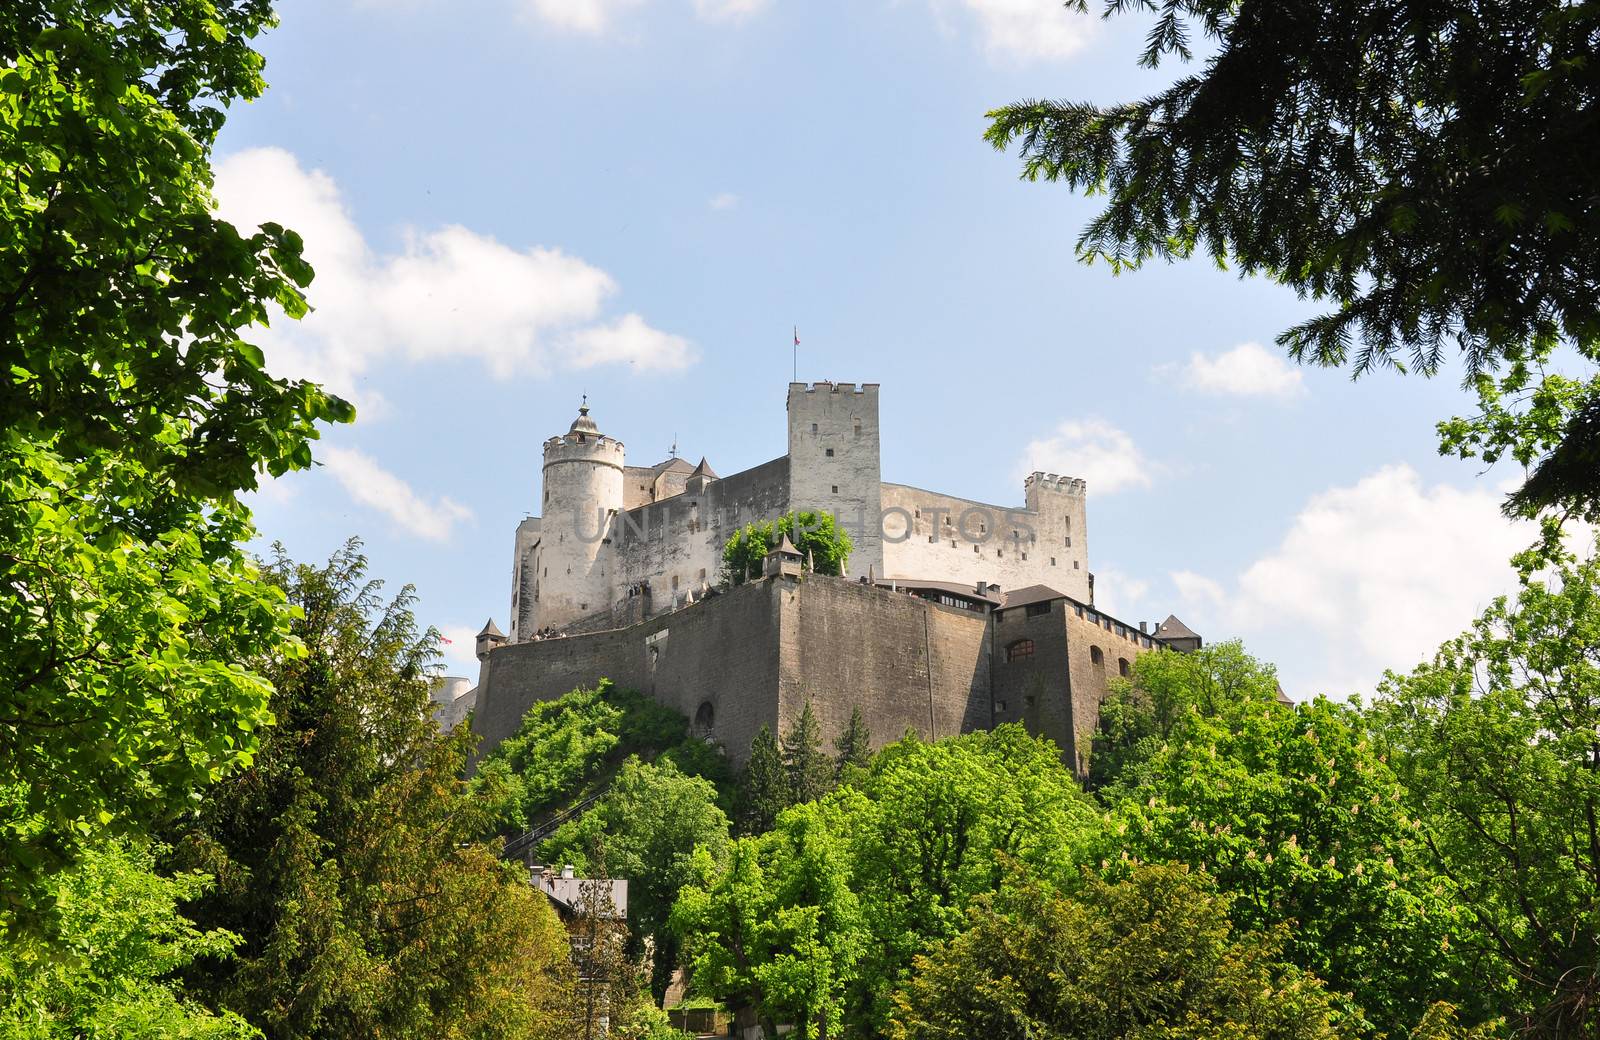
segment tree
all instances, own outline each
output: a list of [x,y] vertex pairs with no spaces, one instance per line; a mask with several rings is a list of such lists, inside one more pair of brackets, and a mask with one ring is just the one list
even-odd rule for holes
[[1398,8],[1386,0],[1240,4],[1218,0],[1107,0],[1107,13],[1147,9],[1157,16],[1140,63],[1152,68],[1169,55],[1191,60],[1191,32],[1200,31],[1215,47],[1203,70],[1189,73],[1145,100],[1109,104],[1025,101],[991,111],[987,137],[999,150],[1019,145],[1025,178],[1058,180],[1108,201],[1077,241],[1080,258],[1106,260],[1114,271],[1205,251],[1248,274],[1260,272],[1333,309],[1283,332],[1278,341],[1298,360],[1365,371],[1385,365],[1432,375],[1455,346],[1480,397],[1481,415],[1443,428],[1445,447],[1530,462],[1551,448],[1539,472],[1507,506],[1530,514],[1546,507],[1595,516],[1600,503],[1600,377],[1577,381],[1545,367],[1559,348],[1572,347],[1592,367],[1600,350],[1600,170],[1569,158],[1600,149],[1593,109],[1600,97],[1600,68],[1592,58],[1600,4],[1557,0],[1457,0]]
[[720,858],[728,841],[729,819],[717,804],[717,791],[707,780],[682,774],[668,760],[653,766],[631,757],[623,766],[599,803],[590,812],[556,830],[541,848],[546,863],[573,863],[582,869],[601,863],[611,875],[629,880],[629,915],[634,936],[650,940],[653,956],[651,987],[658,1002],[665,992],[677,962],[678,941],[665,925],[680,887],[691,881],[690,858],[698,847]]
[[544,817],[604,783],[629,756],[669,761],[682,772],[702,777],[718,787],[718,802],[726,801],[722,789],[729,787],[727,759],[715,748],[690,735],[688,718],[644,695],[602,679],[592,688],[574,690],[556,699],[533,704],[524,715],[516,732],[478,761],[474,787],[492,803],[499,833],[519,834]]
[[1224,1036],[1248,1040],[1328,1040],[1359,1035],[1339,1016],[1318,979],[1280,961],[1282,933],[1240,934],[1227,919],[1226,905],[1204,878],[1175,867],[1146,866],[1115,885],[1091,878],[1069,897],[1022,875],[992,900],[978,900],[966,931],[916,961],[912,976],[895,998],[895,1017],[887,1034],[897,1040],[961,1037],[1107,1040],[1138,1037],[1201,1038]]
[[288,651],[288,614],[239,547],[254,534],[237,492],[254,488],[259,475],[309,467],[316,422],[350,420],[354,410],[312,384],[273,377],[242,331],[267,319],[269,304],[296,318],[307,310],[301,290],[311,279],[297,235],[271,224],[246,235],[212,216],[210,149],[228,104],[260,95],[262,61],[249,42],[273,20],[267,3],[160,0],[136,4],[57,0],[18,0],[0,16],[0,357],[0,654],[0,931],[37,921],[49,876],[106,834],[137,831],[186,807],[204,784],[247,761],[266,715],[268,687],[246,662]]
[[1263,932],[1288,927],[1281,949],[1288,960],[1327,982],[1348,1014],[1368,1019],[1375,1031],[1400,1036],[1437,1000],[1455,1000],[1481,1018],[1504,996],[1504,969],[1463,947],[1462,938],[1475,929],[1451,881],[1435,870],[1413,814],[1403,804],[1403,786],[1374,743],[1367,723],[1357,708],[1320,699],[1294,708],[1251,695],[1208,716],[1192,712],[1157,753],[1136,772],[1139,782],[1105,789],[1113,811],[1097,857],[1108,877],[1120,877],[1138,863],[1181,863],[1215,878],[1230,919],[1241,928]]
[[753,739],[740,786],[739,824],[742,834],[758,834],[771,829],[780,813],[794,801],[782,754],[770,728],[764,724]]
[[711,996],[750,1001],[771,1025],[786,1020],[820,1034],[879,1035],[888,1020],[889,996],[918,953],[958,932],[973,897],[997,889],[1003,876],[997,853],[1023,861],[1047,878],[1071,877],[1099,824],[1054,745],[1011,725],[928,744],[910,736],[878,751],[865,774],[821,799],[782,811],[772,831],[733,843],[724,862],[700,856],[701,879],[683,889],[672,919],[694,969],[695,985]]
[[814,801],[825,795],[834,785],[834,768],[823,751],[819,724],[808,700],[801,713],[783,738],[782,749],[790,796],[795,803]]
[[762,576],[765,557],[787,535],[801,555],[810,554],[816,573],[839,576],[845,572],[853,545],[848,533],[831,514],[824,512],[801,511],[789,513],[772,521],[752,522],[730,537],[723,550],[723,583],[738,586],[749,578]]
[[865,769],[871,761],[871,735],[860,708],[858,704],[853,708],[846,730],[834,741],[835,755],[836,780],[842,780],[851,769]]
[[227,927],[243,939],[233,960],[203,959],[186,976],[200,991],[246,1017],[269,1037],[533,1037],[570,1035],[565,1017],[570,983],[566,934],[521,867],[502,863],[494,849],[473,839],[487,827],[486,808],[460,779],[472,737],[463,729],[442,737],[428,714],[428,688],[437,635],[416,629],[409,589],[385,605],[354,542],[321,567],[294,565],[280,554],[269,572],[301,613],[294,630],[306,648],[305,656],[262,663],[274,686],[272,727],[250,767],[219,782],[177,834],[176,863],[216,874],[217,889],[192,901],[189,911],[203,928]]
[[1390,675],[1372,714],[1384,747],[1405,785],[1403,806],[1417,817],[1428,854],[1454,887],[1476,925],[1452,939],[1513,984],[1499,1007],[1519,1035],[1556,1038],[1592,1035],[1600,989],[1600,824],[1600,612],[1600,559],[1567,560],[1545,580],[1526,583],[1515,601],[1497,600],[1466,634],[1444,645],[1434,661],[1406,676]]
[[188,998],[170,981],[170,975],[200,956],[228,957],[239,938],[223,930],[202,931],[178,911],[179,904],[205,890],[213,879],[198,873],[158,876],[151,849],[125,840],[88,848],[76,866],[52,879],[53,893],[59,901],[63,940],[59,944],[31,936],[0,944],[0,1033],[14,1040],[76,1040],[81,1037],[168,1037],[186,1040],[246,1040],[260,1035],[232,1012],[217,1013]]
[[1102,707],[1090,759],[1089,787],[1095,791],[1119,781],[1126,786],[1138,784],[1138,772],[1195,715],[1214,717],[1252,702],[1262,704],[1276,700],[1278,688],[1275,670],[1249,656],[1238,641],[1208,645],[1194,652],[1139,655],[1128,679],[1114,678]]

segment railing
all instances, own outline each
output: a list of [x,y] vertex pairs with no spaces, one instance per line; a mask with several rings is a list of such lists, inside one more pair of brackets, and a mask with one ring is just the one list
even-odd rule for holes
[[522,858],[541,841],[565,823],[581,814],[597,802],[610,789],[608,784],[593,792],[582,800],[506,843],[502,851],[502,857],[507,859]]

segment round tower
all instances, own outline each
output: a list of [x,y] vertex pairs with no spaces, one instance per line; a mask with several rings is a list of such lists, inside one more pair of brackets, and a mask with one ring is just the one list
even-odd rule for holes
[[624,504],[624,444],[601,433],[590,416],[586,400],[566,435],[551,438],[543,444],[543,510],[536,590],[539,626],[559,628],[581,618],[610,608],[615,569],[610,542],[616,519]]

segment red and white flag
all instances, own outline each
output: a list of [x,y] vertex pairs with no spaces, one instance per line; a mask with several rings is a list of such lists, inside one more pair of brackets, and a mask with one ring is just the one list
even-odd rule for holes
[[797,325],[794,329],[793,343],[796,347],[801,344],[798,336]]

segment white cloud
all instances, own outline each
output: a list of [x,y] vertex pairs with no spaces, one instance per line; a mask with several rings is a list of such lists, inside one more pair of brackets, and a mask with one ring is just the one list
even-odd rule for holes
[[[682,368],[695,359],[688,341],[653,329],[635,314],[606,322],[603,309],[619,288],[610,274],[558,249],[537,247],[519,250],[455,224],[430,231],[409,230],[399,251],[383,255],[368,245],[332,179],[320,170],[306,171],[291,153],[272,147],[238,152],[218,164],[219,213],[245,231],[271,219],[301,233],[306,255],[318,273],[307,293],[314,310],[298,323],[281,318],[256,336],[281,374],[316,379],[365,406],[378,399],[361,381],[381,363],[395,360],[476,359],[498,377],[549,372],[552,368],[641,361],[619,344],[619,330],[626,331],[628,343],[653,347],[650,368]],[[609,349],[602,357],[572,356],[568,345],[593,341]]]
[[738,21],[759,13],[769,6],[769,0],[694,0],[694,8],[698,16],[703,20],[713,22]]
[[1265,397],[1288,399],[1305,393],[1302,371],[1279,355],[1253,342],[1247,342],[1213,356],[1195,352],[1184,366],[1161,366],[1160,371],[1171,372],[1175,367],[1180,378],[1189,386],[1203,393],[1219,395]]
[[476,639],[477,629],[467,625],[447,625],[435,625],[442,638],[440,649],[446,674],[468,677],[476,681],[479,671],[479,663],[476,658]]
[[739,196],[730,192],[723,192],[715,195],[707,202],[710,209],[719,211],[728,210],[736,207],[739,201]]
[[929,0],[941,20],[945,21],[945,10],[957,5],[975,22],[982,33],[986,51],[996,59],[1051,60],[1067,58],[1081,51],[1098,32],[1098,19],[1095,15],[1067,10],[1062,0]]
[[1063,421],[1051,436],[1031,441],[1025,449],[1019,470],[1023,475],[1037,470],[1084,478],[1090,492],[1103,495],[1126,489],[1150,486],[1155,466],[1143,456],[1131,436],[1109,423],[1098,419]]
[[1295,517],[1279,546],[1247,567],[1230,588],[1190,571],[1172,574],[1190,626],[1212,638],[1242,635],[1255,653],[1280,657],[1286,689],[1298,699],[1321,692],[1334,696],[1371,691],[1384,669],[1405,671],[1430,658],[1440,643],[1464,630],[1491,600],[1515,587],[1509,557],[1534,539],[1530,526],[1508,522],[1498,513],[1503,489],[1484,486],[1464,490],[1442,484],[1427,486],[1410,466],[1392,464],[1347,487],[1334,488],[1314,496]]
[[642,0],[524,0],[527,12],[560,29],[587,34],[599,34],[609,29],[623,12],[641,5]]
[[1108,613],[1123,620],[1135,619],[1144,607],[1145,598],[1150,589],[1150,582],[1109,567],[1098,567],[1095,572],[1095,594],[1096,604]]
[[358,450],[327,445],[319,453],[324,467],[355,501],[383,513],[398,526],[409,533],[428,540],[443,542],[449,539],[456,524],[472,517],[471,510],[445,496],[431,502],[416,493],[403,479],[385,470],[373,458]]

